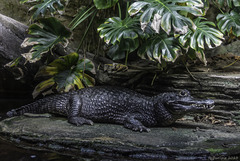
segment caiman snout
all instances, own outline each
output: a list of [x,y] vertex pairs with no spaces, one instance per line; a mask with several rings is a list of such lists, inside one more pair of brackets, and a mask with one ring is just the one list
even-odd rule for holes
[[205,105],[207,109],[213,109],[215,106],[214,102],[215,103],[213,100],[206,100],[207,104]]
[[[198,108],[207,109],[213,109],[215,105],[214,106],[214,101],[212,100],[204,100],[202,101],[190,101],[189,104],[187,100],[185,104],[185,105],[190,104],[190,106]],[[182,104],[184,104],[183,101]],[[192,104],[190,103],[193,102]]]
[[[195,98],[191,96],[189,92],[181,91],[181,93],[170,99],[171,100],[166,101],[165,105],[167,108],[171,113],[182,114],[190,112],[198,112],[208,110],[210,110],[214,108],[214,101],[210,99],[205,99],[207,100],[201,99],[195,99]],[[184,96],[182,93],[182,92],[184,92]]]

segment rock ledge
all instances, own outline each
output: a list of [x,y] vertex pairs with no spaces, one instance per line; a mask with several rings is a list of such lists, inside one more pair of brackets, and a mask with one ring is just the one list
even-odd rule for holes
[[212,125],[200,123],[195,123],[191,121],[179,121],[172,127],[167,127],[151,128],[151,132],[145,133],[134,132],[124,128],[120,125],[102,124],[94,124],[94,126],[87,126],[77,127],[68,123],[66,119],[57,117],[39,117],[35,118],[23,116],[9,118],[0,122],[0,133],[3,138],[9,139],[14,142],[23,147],[38,150],[46,150],[55,151],[65,155],[90,157],[91,158],[99,159],[110,158],[129,160],[138,159],[148,160],[153,159],[157,159],[192,160],[213,160],[219,158],[235,158],[235,160],[240,159],[240,129],[238,126],[234,127],[228,127]]

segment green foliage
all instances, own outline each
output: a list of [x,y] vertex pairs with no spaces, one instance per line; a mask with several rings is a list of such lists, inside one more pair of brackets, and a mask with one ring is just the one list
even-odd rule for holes
[[142,32],[140,28],[139,27],[139,22],[137,18],[128,17],[123,20],[122,20],[118,17],[113,17],[108,19],[102,24],[98,27],[98,31],[100,32],[100,37],[103,38],[106,43],[112,45],[108,53],[109,56],[114,60],[121,59],[125,57],[125,52],[129,53],[132,52],[138,48],[139,44],[139,36]]
[[157,34],[152,36],[146,41],[143,44],[139,50],[138,53],[141,58],[147,58],[147,57],[151,60],[155,60],[159,62],[160,64],[162,61],[162,59],[168,62],[170,61],[174,62],[176,59],[181,53],[181,49],[179,45],[178,44],[177,39],[176,39],[173,37],[169,37],[166,33],[162,32],[159,34]]
[[[239,37],[240,35],[240,20],[239,22],[240,17],[239,12],[240,14],[240,1],[238,0],[216,0],[216,3],[219,8],[219,9],[221,12],[217,17],[217,25],[221,32],[222,31],[225,35],[226,33],[226,32],[230,35],[235,35],[233,36]],[[222,10],[225,10],[229,12],[225,12]]]
[[95,5],[97,9],[106,9],[114,6],[118,1],[119,0],[92,0],[94,1],[94,5]]
[[[125,59],[125,64],[127,61],[128,54],[136,51],[141,58],[147,58],[160,64],[164,62],[173,62],[181,55],[186,54],[190,57],[199,57],[202,62],[206,63],[204,50],[221,45],[223,40],[223,33],[240,37],[240,0],[215,0],[211,2],[218,7],[220,13],[217,17],[217,30],[215,23],[203,18],[208,10],[210,0],[140,0],[136,1],[122,0],[93,0],[92,6],[88,8],[82,6],[77,15],[69,25],[71,31],[81,24],[86,20],[90,20],[89,21],[78,47],[77,52],[78,52],[96,15],[98,10],[110,8],[117,5],[118,13],[112,17],[105,17],[107,20],[98,27],[99,36],[104,40],[108,47],[108,56],[114,60]],[[59,91],[67,91],[71,89],[94,85],[93,80],[89,75],[85,75],[84,70],[89,71],[93,69],[92,64],[89,60],[78,60],[78,55],[74,53],[65,57],[61,57],[39,71],[38,76],[48,76],[48,79],[37,86],[34,92],[34,96],[49,89],[56,89]],[[54,45],[61,43],[66,44],[67,40],[71,35],[70,31],[54,18],[48,18],[46,19],[38,19],[40,24],[34,24],[29,27],[29,34],[34,37],[27,38],[23,43],[23,46],[33,46],[30,52],[23,55],[29,62],[34,62],[40,59],[43,53],[50,52]],[[67,3],[67,0],[20,0],[21,3],[35,2],[33,6],[30,10],[35,10],[31,19],[37,20],[40,15],[44,16],[48,11],[52,13],[63,9],[63,2]],[[19,62],[20,58],[18,58],[8,65],[13,66]],[[127,8],[123,12],[122,8]]]
[[[208,6],[200,0],[157,0],[149,0],[141,1],[141,0],[131,4],[128,10],[129,14],[133,17],[122,20],[116,17],[110,18],[97,29],[100,31],[100,36],[107,44],[111,44],[108,54],[113,60],[124,58],[127,53],[138,50],[138,55],[142,58],[148,58],[159,62],[161,64],[162,60],[174,62],[178,56],[182,53],[181,46],[185,48],[191,47],[195,51],[197,56],[201,55],[201,59],[204,63],[205,57],[203,50],[206,43],[209,48],[212,48],[212,43],[216,46],[221,45],[223,35],[217,30],[209,26],[215,26],[213,22],[205,21],[206,22],[201,21],[203,18],[193,20],[186,15],[190,14],[196,16],[203,16],[205,11],[204,6]],[[176,38],[180,36],[179,41]],[[150,25],[151,29],[148,29]],[[175,39],[173,36],[174,33]]]
[[75,17],[70,23],[69,25],[71,30],[73,30],[78,26],[85,20],[89,17],[93,15],[93,13],[97,10],[93,8],[95,7],[93,6],[87,9],[86,7],[84,7],[82,8]]
[[216,48],[216,46],[220,46],[222,42],[221,39],[223,39],[223,35],[221,32],[214,28],[208,26],[214,26],[215,28],[215,24],[213,22],[207,21],[200,21],[202,20],[206,20],[205,18],[199,17],[195,19],[194,22],[196,26],[196,30],[192,34],[190,38],[190,47],[195,50],[196,50],[199,48],[205,49],[204,48],[204,44],[206,44],[209,48],[213,48],[212,44],[214,44]]
[[[209,0],[141,0],[133,2],[130,2],[130,8],[128,2],[116,0],[93,0],[94,6],[80,10],[80,11],[69,25],[71,30],[73,30],[84,21],[90,17],[91,17],[91,22],[87,28],[81,40],[78,51],[91,25],[97,10],[102,9],[110,8],[118,4],[119,13],[119,17],[113,17],[109,18],[97,28],[100,35],[108,45],[108,56],[114,60],[122,59],[128,56],[128,54],[136,50],[141,58],[147,58],[158,61],[160,64],[162,59],[166,61],[170,61],[174,62],[177,57],[182,53],[183,49],[191,48],[190,52],[195,51],[195,54],[205,63],[205,55],[204,53],[205,47],[211,48],[219,46],[222,42],[223,38],[223,34],[215,28],[215,24],[213,22],[205,21],[203,17],[207,11]],[[220,0],[213,1],[217,4],[221,12],[222,12],[221,7],[228,7],[232,9],[229,13],[224,13],[217,15],[217,26],[223,33],[230,32],[239,37],[240,33],[239,20],[240,18],[238,8],[240,5],[240,0],[228,0],[226,1]],[[54,36],[47,39],[45,34],[42,30],[36,39],[31,37],[22,44],[27,45],[33,44],[34,46],[29,55],[24,55],[28,60],[35,61],[40,58],[42,54],[50,50],[54,44],[54,43],[63,42],[57,38],[68,38],[68,36]],[[39,4],[33,6],[32,9],[37,9],[32,18],[37,18],[40,14],[44,15],[47,10],[54,13],[57,9],[62,9],[63,6],[60,0],[21,0],[21,3],[32,2],[38,2]],[[128,8],[128,12],[131,17],[127,15],[123,19],[121,13],[123,13],[120,6],[125,3]],[[39,26],[33,25],[29,30],[41,30]],[[39,39],[44,41],[37,41]]]
[[233,8],[235,6],[236,7],[240,6],[240,1],[238,0],[216,0],[217,3],[222,7],[224,7],[226,5],[230,7],[231,8]]
[[23,54],[23,56],[27,61],[31,62],[35,62],[39,60],[41,58],[42,54],[46,53],[53,48],[53,46],[59,43],[66,45],[68,41],[67,42],[67,38],[70,38],[71,34],[71,32],[62,24],[59,21],[52,17],[48,18],[43,18],[38,20],[38,22],[42,25],[34,24],[29,27],[29,35],[31,35],[34,37],[30,37],[26,38],[22,44],[23,47],[31,46],[33,45],[32,49],[27,53]]
[[[201,21],[206,19],[202,17],[198,17],[193,21],[196,26],[196,30],[192,31],[193,30],[188,30],[188,32],[183,35],[179,37],[179,42],[184,46],[187,48],[189,46],[193,49],[198,53],[198,57],[205,63],[206,63],[205,56],[203,50],[206,48],[203,46],[207,45],[209,49],[210,48],[213,48],[212,44],[215,47],[220,46],[222,43],[223,35],[221,32],[214,28],[213,28],[209,26],[214,26],[215,28],[215,24],[213,22],[207,21]],[[201,53],[201,56],[199,56],[199,53]]]
[[[174,33],[181,34],[185,34],[187,31],[189,27],[194,27],[194,25],[191,20],[190,18],[182,16],[178,11],[182,11],[190,13],[196,16],[200,16],[203,14],[201,9],[199,9],[199,7],[203,7],[204,5],[201,0],[146,0],[142,1],[138,1],[133,3],[129,8],[129,14],[132,16],[137,14],[138,13],[141,15],[140,20],[143,31],[146,25],[147,24],[151,22],[151,27],[155,30],[156,34],[160,32],[160,26],[168,35],[172,31],[174,31]],[[183,4],[185,5],[180,5]]]
[[[131,4],[127,12],[133,17],[122,20],[116,17],[110,18],[97,29],[100,31],[100,36],[107,44],[111,44],[108,54],[113,60],[121,59],[124,58],[127,53],[138,50],[138,55],[142,58],[148,58],[159,62],[160,64],[162,60],[174,62],[178,56],[182,53],[180,45],[176,38],[173,37],[173,33],[177,37],[181,35],[186,35],[184,41],[190,41],[190,31],[193,32],[197,29],[198,34],[200,29],[196,25],[190,18],[183,15],[183,12],[186,16],[189,13],[196,16],[203,16],[204,4],[201,0],[157,0],[149,0],[141,1],[141,0]],[[216,41],[214,36],[212,37],[207,34],[200,34],[203,36],[208,35],[205,39],[208,44],[209,36],[211,41],[218,45],[220,43]],[[196,55],[198,52],[204,54],[201,49],[197,50],[195,46]],[[202,24],[202,29],[208,29],[207,25]],[[216,30],[211,29],[209,30],[216,32]],[[151,29],[148,29],[150,25]]]
[[68,55],[60,57],[48,65],[40,69],[36,76],[37,77],[48,77],[48,79],[40,83],[36,86],[34,91],[33,94],[34,97],[38,96],[39,94],[43,92],[48,93],[54,89],[55,89],[59,92],[63,92],[61,91],[67,92],[73,89],[81,89],[81,88],[93,86],[95,82],[93,78],[84,72],[93,72],[94,70],[94,65],[90,60],[86,59],[80,59],[79,61],[79,56],[77,53],[73,53]]
[[32,11],[30,10],[36,10],[33,15],[32,18],[32,19],[36,20],[35,19],[40,15],[44,16],[47,11],[51,11],[49,12],[54,13],[57,11],[62,11],[64,9],[64,5],[61,2],[61,0],[20,0],[21,3],[32,2],[36,2],[40,1],[43,3],[37,4],[33,6],[28,10]]
[[93,6],[87,9],[85,6],[83,9],[80,10],[80,11],[74,19],[70,22],[69,26],[72,27],[69,29],[73,30],[78,26],[84,21],[88,18],[91,17],[91,19],[84,33],[84,34],[81,39],[77,50],[76,52],[80,52],[79,51],[84,40],[89,30],[89,28],[90,28],[97,13],[97,9]]
[[103,25],[102,23],[98,28],[98,31],[100,31],[100,37],[105,39],[103,40],[108,44],[110,43],[114,45],[117,43],[118,43],[123,39],[134,39],[138,38],[138,19],[136,19],[129,17],[123,20],[122,20],[118,17],[112,17],[105,21]]
[[9,68],[17,66],[22,58],[22,56],[20,56],[16,58],[9,62],[10,63],[5,64],[6,67],[11,67]]
[[234,11],[233,9],[230,13],[219,14],[217,17],[217,21],[218,21],[217,25],[220,30],[224,33],[229,32],[232,30],[232,32],[236,37],[240,36],[240,15],[239,13]]

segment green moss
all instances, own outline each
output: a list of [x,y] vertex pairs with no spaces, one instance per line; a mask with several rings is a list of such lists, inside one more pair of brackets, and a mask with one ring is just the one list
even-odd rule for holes
[[224,149],[220,149],[210,148],[205,150],[209,151],[211,153],[219,153],[224,152]]

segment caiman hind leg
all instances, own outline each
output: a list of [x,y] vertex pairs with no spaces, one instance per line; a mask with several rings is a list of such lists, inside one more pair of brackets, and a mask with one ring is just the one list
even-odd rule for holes
[[80,100],[78,95],[74,95],[74,96],[70,98],[68,108],[68,122],[77,126],[80,126],[84,124],[93,125],[93,121],[80,116],[82,103],[81,100]]
[[151,130],[143,125],[140,121],[136,119],[134,115],[130,116],[128,114],[125,118],[124,123],[124,127],[125,127],[134,131],[145,132],[150,132]]

